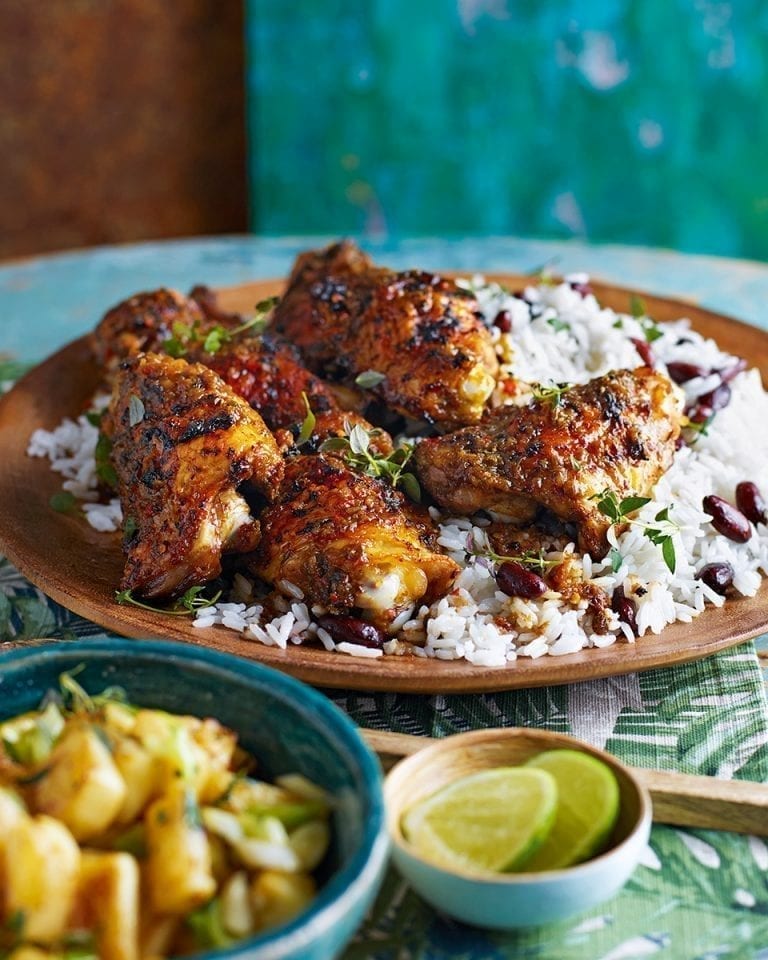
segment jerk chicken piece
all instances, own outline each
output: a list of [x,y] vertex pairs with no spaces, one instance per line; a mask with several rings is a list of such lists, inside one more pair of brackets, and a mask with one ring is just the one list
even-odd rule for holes
[[112,441],[112,459],[118,478],[118,490],[128,532],[125,541],[126,563],[121,586],[145,597],[171,597],[181,595],[189,586],[207,582],[219,575],[223,551],[252,551],[259,540],[259,527],[237,487],[247,480],[271,500],[282,478],[283,462],[274,439],[259,416],[206,367],[158,354],[141,354],[122,363],[103,428]]
[[[157,290],[139,293],[119,303],[105,314],[91,336],[91,347],[96,360],[105,370],[109,378],[115,373],[121,361],[142,352],[160,352],[173,336],[174,324],[181,324],[189,330],[205,331],[222,322],[210,317],[195,299],[188,298],[176,290],[161,288]],[[233,318],[227,322],[235,324],[238,318]]]
[[333,615],[359,611],[366,620],[385,629],[399,613],[420,601],[427,603],[446,592],[459,570],[453,560],[437,551],[437,531],[429,515],[383,481],[353,471],[342,460],[322,454],[315,456],[300,455],[287,461],[285,475],[278,499],[261,514],[262,540],[248,567],[259,577],[278,588],[283,579],[301,588],[309,605],[320,604]]
[[415,449],[415,466],[423,485],[441,506],[462,515],[484,508],[529,523],[540,507],[546,507],[562,520],[577,523],[580,549],[595,556],[602,556],[606,548],[605,534],[611,522],[599,512],[594,496],[609,488],[621,499],[629,495],[648,496],[658,479],[671,465],[680,428],[682,407],[680,391],[666,377],[646,367],[613,372],[551,398],[537,399],[526,406],[506,406],[492,410],[479,425],[468,427],[447,436],[424,440]]
[[313,372],[331,379],[351,381],[362,372],[375,371],[385,378],[371,388],[371,393],[402,414],[440,425],[458,425],[479,421],[495,383],[498,364],[489,332],[479,318],[479,307],[473,295],[446,278],[415,271],[398,273],[373,266],[371,259],[348,240],[323,250],[304,253],[296,261],[286,293],[274,311],[272,327],[296,344]]
[[[344,436],[356,423],[370,431],[371,425],[358,412],[341,409],[336,393],[322,380],[310,372],[303,364],[298,350],[284,339],[268,331],[264,335],[244,337],[223,345],[216,353],[207,353],[201,348],[189,354],[216,372],[231,389],[257,410],[271,430],[292,429],[296,431],[307,415],[307,402],[316,418],[312,439],[316,446],[329,437]],[[373,443],[374,449],[385,455],[392,451],[391,438],[383,431],[377,431]]]

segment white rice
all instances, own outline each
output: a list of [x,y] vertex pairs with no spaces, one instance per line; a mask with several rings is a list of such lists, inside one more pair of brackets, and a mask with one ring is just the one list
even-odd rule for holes
[[[509,597],[497,588],[492,561],[472,555],[486,551],[488,518],[450,518],[430,509],[440,528],[439,544],[462,568],[452,591],[430,606],[403,612],[396,623],[397,634],[379,651],[353,643],[338,643],[312,620],[326,611],[315,605],[310,611],[300,588],[283,580],[278,586],[282,596],[271,604],[269,616],[246,576],[236,575],[230,600],[198,611],[193,626],[203,629],[218,625],[239,632],[244,638],[284,649],[311,636],[328,650],[360,657],[409,654],[446,660],[464,659],[481,667],[505,666],[518,658],[568,654],[586,648],[636,640],[629,627],[609,612],[607,632],[596,633],[586,600],[568,604],[553,590],[534,601]],[[615,556],[599,561],[577,555],[573,543],[564,549],[585,579],[610,594],[623,585],[636,604],[638,634],[658,633],[675,621],[691,622],[709,603],[720,606],[725,600],[695,576],[707,562],[729,562],[734,570],[735,593],[753,597],[768,569],[768,528],[761,523],[746,544],[737,543],[717,534],[702,509],[703,497],[713,493],[733,502],[735,484],[749,479],[768,496],[768,398],[755,369],[733,378],[731,401],[692,446],[684,446],[655,488],[653,500],[639,511],[636,519],[652,522],[661,509],[670,508],[676,559],[675,573],[670,572],[660,551],[636,524],[618,536],[612,528],[608,537]],[[584,383],[611,370],[636,367],[643,362],[631,339],[645,340],[650,321],[601,308],[591,295],[583,297],[568,284],[532,286],[525,291],[526,302],[477,277],[463,283],[475,292],[492,333],[504,375],[524,384]],[[64,477],[63,487],[81,500],[88,522],[98,530],[113,531],[121,525],[120,503],[99,504],[93,455],[98,431],[82,416],[65,422],[51,432],[37,430],[30,440],[29,455],[49,458],[52,468]],[[681,321],[650,328],[656,337],[651,347],[659,367],[676,360],[724,370],[736,361]],[[688,403],[717,386],[719,377],[695,378],[682,386]],[[504,335],[492,324],[500,310],[510,311],[513,332]],[[612,559],[621,558],[615,571]]]

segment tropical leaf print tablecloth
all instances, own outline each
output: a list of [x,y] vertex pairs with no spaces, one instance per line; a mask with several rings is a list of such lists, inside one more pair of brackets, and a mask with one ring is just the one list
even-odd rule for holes
[[[515,934],[487,934],[440,917],[414,894],[392,869],[365,925],[344,955],[344,960],[407,960],[461,958],[468,960],[509,960],[526,957],[548,960],[632,960],[656,956],[663,960],[768,960],[768,844],[762,839],[709,831],[685,831],[656,826],[643,861],[624,890],[611,901],[571,922]],[[326,691],[359,725],[420,735],[439,736],[482,727],[524,725],[569,732],[604,747],[627,762],[643,766],[768,782],[768,713],[754,644],[748,643],[690,665],[560,687],[471,696],[435,696]],[[24,579],[6,559],[0,557],[0,640],[49,636],[62,640],[103,635],[102,628],[77,616],[49,599]]]

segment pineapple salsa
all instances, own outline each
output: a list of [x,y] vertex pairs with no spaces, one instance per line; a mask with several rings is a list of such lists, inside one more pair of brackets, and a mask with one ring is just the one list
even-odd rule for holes
[[313,874],[329,847],[331,801],[325,792],[300,775],[286,775],[269,784],[252,776],[257,762],[238,746],[236,734],[215,721],[134,706],[117,687],[90,697],[70,673],[60,676],[60,691],[48,695],[39,709],[0,723],[0,879],[4,892],[0,955],[9,960],[120,960],[184,955],[226,946],[291,919],[308,905],[317,890]]

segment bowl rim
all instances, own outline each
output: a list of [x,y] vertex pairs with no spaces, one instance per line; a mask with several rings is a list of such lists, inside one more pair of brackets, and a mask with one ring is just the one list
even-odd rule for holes
[[[387,774],[384,784],[387,828],[392,845],[398,852],[448,877],[457,878],[487,886],[499,885],[511,887],[523,885],[545,885],[565,879],[581,878],[586,880],[589,874],[613,858],[618,857],[636,842],[638,835],[649,831],[652,820],[652,805],[650,793],[631,768],[606,751],[568,733],[529,727],[498,727],[453,734],[438,740],[398,762]],[[634,791],[639,804],[638,816],[624,839],[597,856],[572,866],[552,870],[506,873],[492,873],[443,867],[421,856],[403,835],[401,827],[403,808],[392,803],[391,796],[394,784],[425,760],[427,755],[450,754],[454,749],[476,742],[496,742],[515,739],[523,736],[542,742],[542,752],[549,749],[575,749],[593,756],[624,776]]]
[[194,954],[195,960],[221,960],[246,956],[261,960],[275,960],[311,944],[314,939],[337,923],[368,890],[383,872],[389,852],[381,769],[378,760],[351,719],[324,695],[301,681],[264,664],[180,641],[141,640],[110,637],[68,641],[35,642],[0,652],[0,691],[7,682],[6,670],[58,658],[106,660],[108,656],[119,654],[121,659],[115,664],[128,666],[133,658],[171,663],[175,660],[200,667],[213,668],[222,679],[228,675],[239,680],[268,681],[269,689],[296,706],[300,712],[319,716],[324,726],[340,736],[346,753],[359,767],[360,781],[368,801],[368,814],[362,826],[362,840],[354,854],[320,889],[309,907],[289,923],[237,942],[231,946]]

